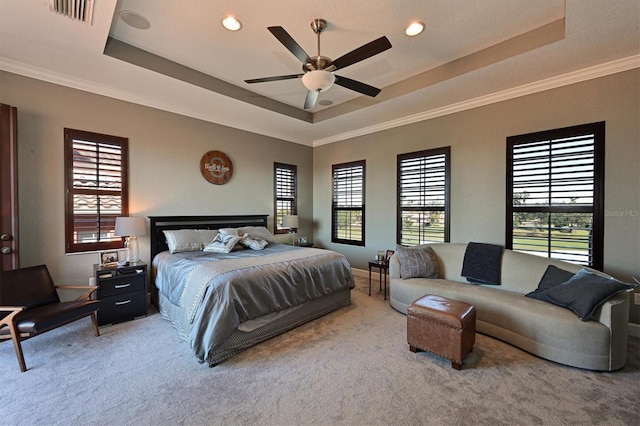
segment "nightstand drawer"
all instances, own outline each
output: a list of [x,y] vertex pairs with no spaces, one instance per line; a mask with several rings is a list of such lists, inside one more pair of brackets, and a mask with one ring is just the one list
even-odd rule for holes
[[139,316],[143,316],[147,314],[147,297],[146,292],[142,292],[138,291],[125,293],[115,296],[108,297],[100,299],[100,308],[98,312],[98,324],[103,325],[125,320],[129,320]]
[[140,291],[146,294],[146,289],[145,274],[138,274],[120,275],[115,278],[101,279],[99,282],[98,298],[103,299],[107,297],[131,292]]

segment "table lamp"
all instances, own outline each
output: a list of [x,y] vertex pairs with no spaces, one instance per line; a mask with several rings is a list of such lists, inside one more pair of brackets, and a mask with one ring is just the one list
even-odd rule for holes
[[296,215],[284,215],[283,220],[282,224],[284,228],[289,228],[289,232],[292,236],[292,245],[295,245],[295,236],[298,226],[298,216]]
[[140,260],[137,236],[144,235],[146,234],[146,225],[144,217],[117,217],[115,225],[115,236],[123,236],[127,237],[125,243],[128,248],[127,261],[132,262],[136,262]]

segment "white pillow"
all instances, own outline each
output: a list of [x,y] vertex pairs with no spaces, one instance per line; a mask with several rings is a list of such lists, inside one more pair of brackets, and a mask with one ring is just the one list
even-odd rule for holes
[[193,229],[185,229],[181,230],[165,230],[163,231],[170,253],[175,253],[193,251],[201,251],[218,235],[218,231],[205,229],[199,230]]
[[[235,249],[236,245],[241,239],[241,237],[237,235],[230,235],[226,234],[222,233],[217,234],[211,243],[204,248],[203,251],[207,252],[228,253]],[[243,248],[240,244],[240,249]]]

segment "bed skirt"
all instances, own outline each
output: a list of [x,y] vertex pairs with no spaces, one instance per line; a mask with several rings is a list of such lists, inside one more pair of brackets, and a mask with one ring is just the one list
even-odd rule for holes
[[[351,289],[345,289],[313,300],[284,314],[279,316],[266,324],[250,331],[243,331],[237,330],[216,350],[210,354],[206,362],[212,367],[233,356],[255,345],[329,313],[341,307],[351,303]],[[170,321],[177,330],[179,335],[183,340],[188,341],[183,325],[175,322],[172,318],[176,318],[176,311],[181,309],[171,303],[165,296],[158,292],[158,299],[161,316]]]

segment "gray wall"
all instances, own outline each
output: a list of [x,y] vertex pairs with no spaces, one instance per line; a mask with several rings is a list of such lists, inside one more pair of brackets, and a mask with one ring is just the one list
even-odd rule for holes
[[[273,232],[273,161],[298,165],[300,234],[311,235],[312,213],[312,148],[223,126],[11,74],[0,72],[0,102],[18,107],[19,196],[20,220],[20,261],[22,266],[46,263],[59,283],[86,284],[98,257],[97,253],[64,255],[63,128],[67,127],[129,138],[130,182],[130,214],[137,216],[164,215],[269,214],[269,227]],[[226,185],[212,185],[202,177],[199,167],[201,157],[210,150],[224,151],[233,162],[234,175]],[[149,259],[149,236],[139,237],[141,259]]]
[[[638,69],[535,94],[332,144],[312,148],[75,90],[0,71],[0,102],[18,107],[21,259],[22,266],[47,263],[57,281],[74,284],[86,283],[97,254],[64,255],[63,127],[128,137],[130,141],[130,210],[133,215],[269,213],[272,228],[273,193],[272,170],[274,161],[298,165],[301,227],[300,234],[310,236],[318,244],[345,254],[355,268],[367,269],[367,263],[377,251],[395,247],[396,155],[401,153],[450,145],[452,158],[451,241],[456,242],[480,241],[504,244],[505,176],[505,140],[508,136],[598,121],[606,121],[605,242],[605,271],[623,280],[640,275],[640,163],[640,73]],[[367,211],[366,248],[330,243],[331,164],[363,159],[367,161]],[[224,186],[211,185],[200,176],[199,159],[208,150],[222,150],[233,160],[235,171],[233,179]],[[148,258],[148,236],[140,239],[141,257]],[[640,324],[640,310],[634,307],[631,320]]]
[[[639,69],[630,71],[535,94],[314,148],[314,203],[315,243],[346,254],[354,267],[365,269],[378,250],[394,249],[396,245],[396,165],[397,154],[451,145],[451,242],[471,241],[504,244],[505,226],[505,181],[506,137],[516,135],[606,120],[605,189],[605,245],[604,270],[619,279],[630,281],[632,275],[640,278],[640,144]],[[331,164],[366,159],[366,247],[331,243]],[[634,308],[632,314],[635,322],[640,323],[638,309]]]

